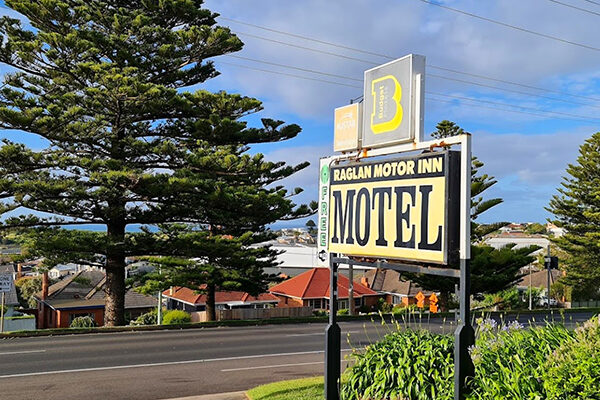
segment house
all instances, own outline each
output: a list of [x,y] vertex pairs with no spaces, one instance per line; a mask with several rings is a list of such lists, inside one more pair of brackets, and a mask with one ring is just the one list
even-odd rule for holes
[[[314,268],[270,288],[269,292],[274,295],[279,299],[278,307],[311,307],[315,309],[325,310],[329,308],[330,286],[329,268]],[[367,287],[355,281],[354,286],[354,300],[356,308],[363,306],[371,307],[376,305],[381,295]],[[348,309],[348,297],[349,279],[345,276],[339,273],[338,278],[338,309]]]
[[395,305],[401,304],[406,306],[417,303],[416,296],[420,291],[427,297],[431,296],[432,291],[423,290],[420,286],[408,280],[403,279],[398,271],[388,269],[372,269],[365,272],[361,280],[362,284],[383,295],[387,303]]
[[[520,292],[525,292],[528,290],[530,283],[530,276],[531,278],[531,287],[541,289],[543,289],[542,294],[543,296],[547,296],[548,288],[548,269],[542,269],[542,270],[531,272],[531,275],[528,274],[523,276],[515,285]],[[554,284],[560,277],[564,276],[564,272],[556,269],[551,269],[550,280],[550,285]]]
[[545,250],[550,243],[547,237],[540,235],[530,235],[520,232],[505,232],[498,235],[487,237],[484,241],[485,244],[497,249],[504,247],[510,244],[515,244],[514,250],[515,249],[532,246],[538,246]]
[[[105,273],[100,270],[85,270],[66,277],[54,285],[49,286],[47,273],[43,275],[42,290],[35,295],[38,305],[37,329],[54,328],[68,328],[75,317],[87,316],[91,317],[99,327],[104,324],[105,297],[104,288],[106,280]],[[157,307],[157,301],[155,297],[143,295],[128,289],[125,295],[125,311],[132,319]]]
[[72,263],[68,263],[66,264],[59,264],[49,270],[48,269],[48,274],[49,278],[56,280],[57,279],[61,279],[66,276],[75,274],[80,270],[80,266],[76,264]]
[[[275,307],[279,301],[278,298],[268,293],[262,293],[255,297],[245,292],[237,291],[215,291],[215,308],[218,310],[224,310],[246,308],[256,309],[259,308],[268,308]],[[167,309],[177,309],[189,312],[202,311],[206,311],[206,294],[197,291],[186,287],[180,287],[176,286],[164,291],[163,295],[167,300]]]

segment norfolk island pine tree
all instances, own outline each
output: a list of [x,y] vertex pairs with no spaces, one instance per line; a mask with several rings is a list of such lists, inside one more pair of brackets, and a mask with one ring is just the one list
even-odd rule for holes
[[[170,254],[151,229],[128,233],[128,225],[154,226],[161,224],[190,223],[205,226],[216,220],[232,221],[233,214],[240,223],[223,229],[238,233],[262,227],[261,222],[310,214],[308,206],[295,207],[285,189],[271,185],[305,167],[306,163],[294,166],[265,161],[261,155],[248,156],[249,144],[290,140],[300,132],[300,127],[263,118],[261,128],[250,128],[241,118],[262,110],[259,100],[223,92],[185,91],[218,75],[209,58],[241,50],[242,42],[226,28],[215,25],[217,15],[202,7],[202,0],[62,1],[6,0],[5,4],[27,18],[33,29],[16,19],[4,16],[0,20],[0,62],[12,68],[0,88],[0,128],[19,131],[42,139],[43,149],[34,151],[21,143],[4,140],[0,150],[0,179],[3,214],[10,213],[3,223],[5,229],[28,228],[39,253],[55,259],[88,259],[100,254],[106,269],[105,325],[120,325],[124,323],[125,257]],[[66,225],[103,225],[105,232],[60,229]]]

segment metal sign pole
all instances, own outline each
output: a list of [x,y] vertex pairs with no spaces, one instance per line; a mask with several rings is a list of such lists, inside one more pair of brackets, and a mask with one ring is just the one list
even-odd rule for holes
[[3,333],[4,331],[4,317],[5,297],[5,292],[2,292],[1,300],[0,313],[1,313],[0,320],[0,333]]
[[460,291],[459,295],[460,305],[460,321],[455,333],[455,347],[454,351],[455,371],[455,381],[454,400],[462,400],[466,393],[465,380],[467,376],[474,376],[474,367],[467,348],[474,344],[474,331],[470,319],[470,252],[471,220],[470,216],[471,194],[471,135],[462,135],[461,152],[461,180],[460,203]]
[[338,271],[339,263],[334,261],[335,254],[331,254],[330,261],[330,286],[329,315],[329,323],[326,329],[325,360],[325,392],[326,400],[339,400],[339,385],[340,371],[341,349],[341,337],[340,328],[337,323],[337,308],[338,293],[337,291]]

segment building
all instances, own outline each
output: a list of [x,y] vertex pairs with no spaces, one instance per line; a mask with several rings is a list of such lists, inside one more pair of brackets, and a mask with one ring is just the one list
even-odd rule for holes
[[402,279],[400,273],[394,270],[388,269],[372,269],[365,272],[360,283],[383,295],[387,303],[395,305],[398,304],[405,305],[416,304],[416,295],[421,291],[427,298],[434,292],[424,290],[416,284],[408,280]]
[[[274,295],[279,299],[278,307],[311,307],[318,310],[325,310],[329,308],[330,286],[329,268],[314,268],[272,287],[269,292]],[[378,301],[382,296],[373,290],[355,281],[354,286],[354,300],[356,309],[362,306],[371,307],[376,306]],[[338,273],[338,309],[345,309],[349,308],[348,300],[349,280],[346,276]]]
[[[54,285],[49,286],[47,274],[43,274],[42,291],[35,295],[38,304],[37,329],[54,328],[68,328],[73,320],[78,317],[89,316],[94,320],[97,326],[102,326],[104,322],[105,299],[104,290],[106,279],[104,272],[99,270],[86,270],[66,277]],[[125,311],[127,316],[132,319],[157,307],[157,301],[155,297],[140,294],[129,289],[125,295]]]
[[[536,271],[532,271],[531,274],[524,275],[515,285],[520,292],[526,292],[530,285],[530,277],[531,279],[531,287],[534,288],[542,289],[542,296],[547,297],[548,289],[548,270],[546,269]],[[550,280],[550,285],[554,284],[560,277],[564,276],[564,272],[556,269],[551,269]]]
[[539,246],[543,251],[551,244],[547,237],[540,235],[530,235],[520,232],[505,232],[498,235],[487,237],[484,241],[484,243],[496,249],[499,249],[513,243],[515,245],[514,249],[517,249],[534,245],[535,246]]
[[[246,308],[253,309],[268,308],[275,307],[279,301],[278,298],[268,293],[262,293],[255,297],[245,292],[237,291],[215,291],[215,308],[218,310],[225,310]],[[206,311],[206,294],[197,291],[186,287],[173,287],[164,291],[163,295],[166,299],[167,309],[177,309],[189,312]]]

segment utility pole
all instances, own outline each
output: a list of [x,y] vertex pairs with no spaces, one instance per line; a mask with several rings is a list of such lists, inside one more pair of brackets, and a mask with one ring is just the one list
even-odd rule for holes
[[[158,294],[158,300],[157,319],[157,325],[161,325],[162,323],[162,291],[163,290],[159,289]],[[161,274],[161,270],[159,266],[159,274]]]
[[530,262],[529,267],[529,305],[528,309],[531,310],[532,310],[532,266]]
[[5,293],[3,290],[1,298],[0,314],[0,333],[3,333],[4,331],[4,315],[5,297]]
[[549,244],[547,247],[547,274],[548,272],[547,281],[547,307],[549,311],[551,307],[550,304],[550,295],[551,275],[551,266],[552,262],[551,257],[551,249]]

